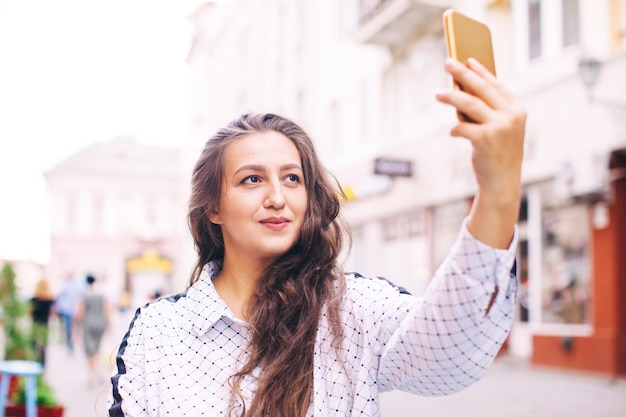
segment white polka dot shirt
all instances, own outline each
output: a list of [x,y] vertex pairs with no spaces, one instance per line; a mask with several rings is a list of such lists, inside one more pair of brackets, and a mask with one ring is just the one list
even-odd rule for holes
[[[487,371],[510,329],[517,285],[513,270],[517,237],[507,250],[496,250],[479,242],[471,236],[464,225],[458,239],[445,262],[440,266],[423,298],[406,294],[386,280],[364,278],[357,274],[347,274],[347,288],[341,311],[344,336],[339,360],[331,342],[331,331],[325,316],[320,319],[314,358],[314,390],[308,416],[380,416],[379,393],[396,389],[427,396],[445,395],[459,391],[480,379]],[[158,300],[138,309],[120,346],[109,401],[109,416],[227,416],[231,395],[228,378],[239,368],[249,340],[247,324],[235,317],[216,292],[211,280],[219,271],[219,263],[210,263],[205,267],[199,280],[182,295]],[[250,377],[244,384],[242,391],[247,401],[254,395],[255,383]],[[487,313],[487,305],[497,286],[497,296]]]

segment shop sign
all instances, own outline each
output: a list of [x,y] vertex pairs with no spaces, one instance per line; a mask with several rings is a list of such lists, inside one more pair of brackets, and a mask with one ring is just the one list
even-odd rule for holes
[[385,175],[393,177],[412,177],[413,166],[412,165],[412,161],[404,160],[381,158],[377,158],[374,162],[374,173],[378,175]]

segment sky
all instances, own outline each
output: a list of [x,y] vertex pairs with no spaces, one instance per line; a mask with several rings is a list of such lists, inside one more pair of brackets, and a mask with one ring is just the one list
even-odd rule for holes
[[190,81],[186,59],[191,44],[192,28],[188,17],[202,1],[182,0],[30,0],[0,0],[0,259],[27,260],[44,263],[49,259],[49,211],[48,192],[43,173],[78,151],[93,143],[110,141],[121,135],[130,136],[142,143],[163,146],[177,146],[186,143],[189,129]]

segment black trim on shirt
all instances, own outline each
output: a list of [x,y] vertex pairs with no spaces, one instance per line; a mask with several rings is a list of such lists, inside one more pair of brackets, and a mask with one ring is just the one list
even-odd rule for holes
[[[411,295],[411,293],[404,287],[398,285],[386,278],[381,276],[377,276],[376,278],[378,279],[386,282],[393,287],[398,289],[400,293],[400,294]],[[349,275],[353,275],[357,278],[367,279],[371,279],[371,278],[363,276],[363,275],[357,272],[350,272],[346,273]]]
[[182,293],[175,295],[161,298],[146,304],[142,307],[137,309],[133,318],[130,323],[129,327],[120,344],[116,358],[117,373],[111,377],[113,403],[109,409],[108,413],[109,417],[124,417],[125,415],[122,409],[122,399],[119,393],[118,385],[120,376],[126,374],[126,366],[123,359],[123,356],[128,345],[128,339],[133,328],[136,320],[140,315],[142,309],[151,304],[161,300],[169,301],[173,303],[186,296],[186,293]]

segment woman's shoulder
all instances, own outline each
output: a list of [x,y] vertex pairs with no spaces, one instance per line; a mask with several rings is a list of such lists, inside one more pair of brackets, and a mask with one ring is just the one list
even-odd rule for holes
[[139,308],[139,310],[142,314],[149,315],[159,315],[167,313],[174,313],[178,311],[184,310],[185,300],[186,302],[187,292],[162,297],[148,302]]
[[141,332],[146,332],[149,327],[155,332],[168,332],[167,328],[179,328],[185,326],[185,322],[189,322],[185,304],[185,293],[164,297],[146,303],[136,308],[132,317],[131,321],[135,327],[138,326],[142,328]]
[[394,282],[386,278],[380,276],[372,277],[368,277],[356,272],[349,272],[345,273],[346,287],[345,297],[359,304],[363,304],[371,301],[390,298],[394,298],[406,296],[411,296],[410,292],[403,287],[395,284]]
[[347,284],[347,288],[360,289],[365,288],[376,291],[390,291],[399,294],[411,295],[407,289],[401,286],[396,284],[391,280],[382,276],[369,277],[357,272],[346,272],[345,275]]
[[376,326],[388,318],[396,318],[402,316],[419,302],[419,298],[410,294],[406,289],[395,284],[391,280],[381,277],[368,277],[358,273],[353,272],[345,274],[346,284],[342,306],[343,313],[350,317],[365,321],[369,325]]

